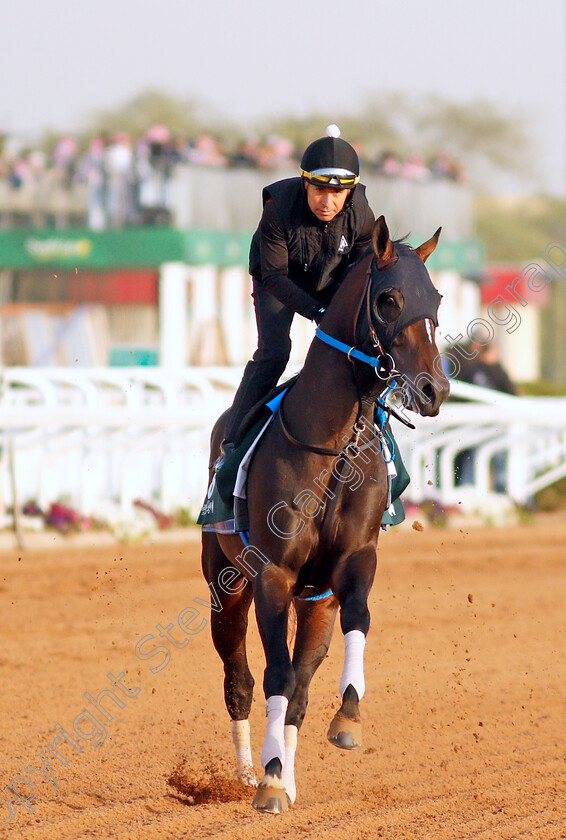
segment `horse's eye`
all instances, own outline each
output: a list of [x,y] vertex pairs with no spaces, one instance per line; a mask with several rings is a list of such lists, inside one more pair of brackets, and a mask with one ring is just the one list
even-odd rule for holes
[[382,322],[390,323],[396,320],[399,316],[403,308],[404,302],[404,298],[400,291],[393,289],[389,289],[381,292],[378,297],[376,303],[377,309],[377,313]]

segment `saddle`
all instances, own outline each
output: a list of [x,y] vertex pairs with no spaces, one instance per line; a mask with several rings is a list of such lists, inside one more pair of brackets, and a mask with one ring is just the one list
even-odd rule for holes
[[244,418],[239,428],[234,452],[226,458],[221,468],[214,475],[209,486],[206,497],[197,521],[206,530],[220,531],[227,533],[237,533],[249,530],[246,497],[247,474],[256,445],[277,412],[283,396],[296,380],[298,375],[291,380],[272,390],[264,400],[254,406]]
[[[246,414],[240,426],[236,440],[236,448],[213,477],[197,521],[203,530],[224,533],[236,533],[247,532],[249,527],[246,493],[247,474],[253,457],[255,448],[264,432],[275,416],[285,393],[296,381],[298,374],[290,380],[275,388]],[[383,515],[381,524],[384,528],[401,523],[405,518],[404,507],[400,497],[410,482],[410,477],[406,469],[389,425],[384,419],[382,409],[377,409],[378,422],[388,440],[389,450],[394,466],[390,473],[390,505]]]

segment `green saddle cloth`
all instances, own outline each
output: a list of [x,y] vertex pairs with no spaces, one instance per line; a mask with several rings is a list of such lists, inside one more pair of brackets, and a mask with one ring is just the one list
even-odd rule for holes
[[410,483],[410,477],[402,459],[399,448],[390,428],[386,426],[385,433],[390,440],[392,447],[393,458],[397,474],[392,480],[391,493],[392,507],[384,512],[381,524],[383,526],[391,526],[399,524],[405,520],[405,510],[400,496]]
[[202,525],[228,521],[234,518],[234,500],[233,493],[239,467],[246,453],[264,425],[270,412],[266,408],[266,414],[253,425],[245,435],[242,441],[230,456],[226,460],[222,467],[215,475],[211,484],[197,520],[197,524]]
[[[236,519],[234,530],[247,530],[247,527],[238,527],[238,516],[235,517],[233,493],[240,463],[267,420],[269,409],[266,408],[266,412],[249,430],[235,451],[228,457],[220,470],[215,476],[211,484],[197,521],[198,525],[211,525]],[[397,474],[392,481],[391,493],[392,507],[384,512],[381,524],[387,526],[399,525],[405,518],[405,510],[400,497],[410,482],[410,477],[402,460],[398,446],[389,427],[386,427],[386,433],[393,456]]]

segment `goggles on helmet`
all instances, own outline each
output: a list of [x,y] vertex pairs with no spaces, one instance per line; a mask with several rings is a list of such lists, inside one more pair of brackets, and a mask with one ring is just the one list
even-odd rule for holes
[[336,171],[327,171],[321,170],[313,172],[309,172],[302,169],[300,171],[301,176],[305,178],[311,183],[318,186],[322,186],[350,188],[356,185],[359,181],[359,177],[349,172],[344,171],[340,173]]

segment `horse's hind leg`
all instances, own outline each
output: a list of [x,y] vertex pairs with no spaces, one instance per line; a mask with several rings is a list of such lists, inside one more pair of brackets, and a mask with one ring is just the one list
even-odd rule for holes
[[[211,613],[211,627],[213,643],[224,664],[224,693],[225,703],[232,722],[232,736],[236,752],[237,768],[237,777],[250,786],[257,786],[252,761],[249,725],[248,720],[252,701],[254,681],[248,665],[246,650],[246,637],[249,609],[252,597],[252,587],[243,576],[223,575],[224,570],[229,569],[232,574],[236,572],[220,548],[215,534],[203,533],[203,571],[208,583],[212,584],[221,608]],[[222,581],[229,581],[230,589],[239,591],[228,592]]]
[[326,656],[331,640],[338,607],[338,601],[331,595],[323,599],[315,601],[295,599],[295,605],[297,616],[297,629],[292,662],[295,672],[296,683],[294,692],[289,704],[285,720],[285,758],[282,775],[282,780],[291,803],[295,803],[296,791],[294,768],[298,731],[303,723],[308,703],[308,692],[313,675]]

